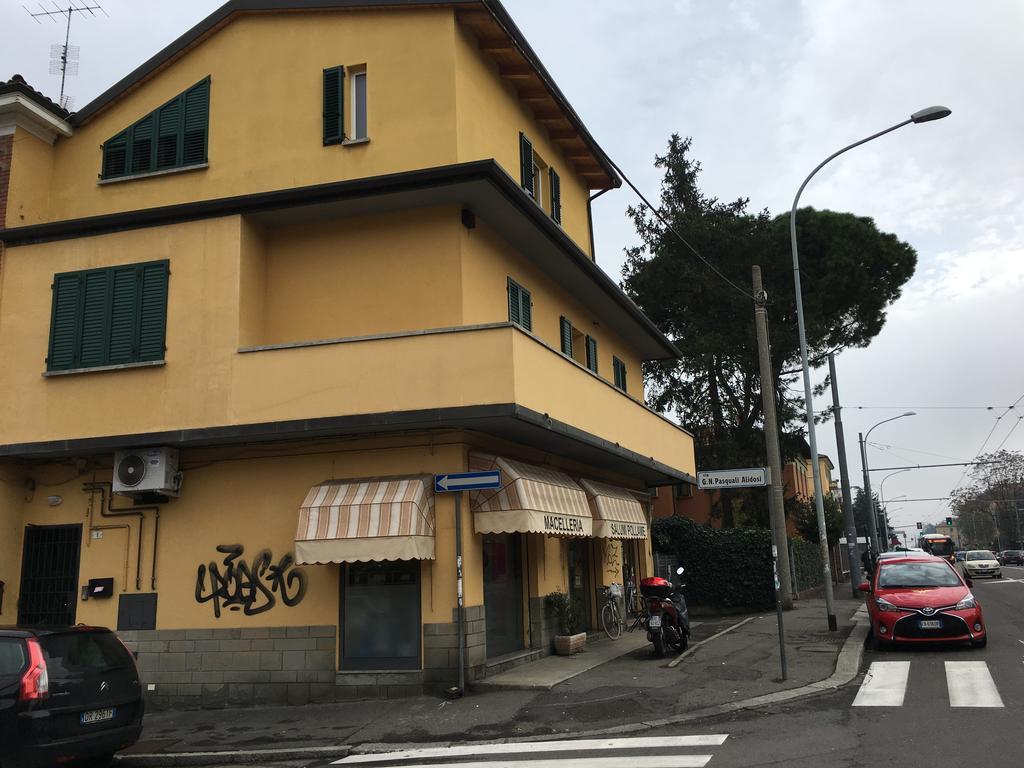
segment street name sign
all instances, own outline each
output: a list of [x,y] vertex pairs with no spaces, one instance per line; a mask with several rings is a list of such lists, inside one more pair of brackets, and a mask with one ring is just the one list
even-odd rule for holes
[[502,487],[500,470],[463,473],[451,473],[435,475],[435,483],[434,487],[435,493],[450,492],[458,492],[471,490],[497,489]]
[[698,488],[708,490],[753,487],[760,487],[768,485],[770,473],[767,467],[707,471],[698,473]]

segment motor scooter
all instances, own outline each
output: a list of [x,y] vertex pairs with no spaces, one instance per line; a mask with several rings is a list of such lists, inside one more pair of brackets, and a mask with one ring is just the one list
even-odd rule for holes
[[[680,588],[686,584],[681,581],[679,590],[675,589],[671,582],[661,577],[649,577],[641,580],[641,593],[645,599],[646,612],[645,625],[649,642],[653,643],[655,652],[658,657],[663,657],[667,646],[681,652],[687,648],[690,632],[690,626],[687,607]],[[685,568],[679,567],[676,572],[681,578]]]

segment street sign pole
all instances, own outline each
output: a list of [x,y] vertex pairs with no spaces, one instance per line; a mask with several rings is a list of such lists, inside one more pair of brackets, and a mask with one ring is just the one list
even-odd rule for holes
[[465,690],[465,633],[463,565],[462,530],[462,495],[464,491],[473,490],[499,489],[502,487],[500,470],[461,473],[447,473],[434,476],[434,493],[454,493],[454,503],[456,554],[458,675],[458,687],[447,692],[454,697],[462,696]]
[[778,556],[779,552],[777,546],[773,543],[772,550],[774,594],[775,593],[780,656],[781,680],[785,681],[787,678],[787,663],[785,645],[783,610],[782,600],[780,592],[779,565]]
[[462,492],[457,492],[455,496],[456,561],[457,569],[457,603],[458,625],[458,692],[461,696],[465,689],[465,635],[464,612],[462,533],[462,517],[461,508]]
[[[768,467],[748,468],[706,471],[698,472],[698,488],[711,490],[716,489],[747,487],[767,487],[770,502],[774,480],[772,468]],[[771,547],[774,591],[776,606],[780,655],[781,679],[787,680],[787,666],[783,614],[783,601],[787,598],[791,600],[791,595],[784,595],[780,588],[779,547],[774,541]],[[789,561],[787,557],[787,569]]]

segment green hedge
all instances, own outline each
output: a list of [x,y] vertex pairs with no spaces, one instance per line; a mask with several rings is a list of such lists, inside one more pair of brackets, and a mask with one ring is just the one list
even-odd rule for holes
[[686,569],[686,598],[689,604],[711,607],[734,608],[744,607],[756,610],[773,608],[775,604],[772,582],[771,538],[769,530],[749,528],[719,529],[679,517],[656,519],[652,526],[652,540],[655,551],[675,556]]
[[801,591],[824,585],[824,574],[820,548],[818,544],[800,539],[791,539],[791,548],[793,565],[795,569],[797,583],[793,586],[796,590]]
[[[697,606],[728,608],[748,607],[753,610],[774,608],[775,602],[772,585],[771,538],[770,530],[757,528],[719,529],[679,517],[656,519],[651,527],[654,551],[674,556],[686,569],[686,601]],[[795,588],[802,591],[825,584],[820,550],[817,544],[797,538],[790,539],[792,559],[797,581]]]

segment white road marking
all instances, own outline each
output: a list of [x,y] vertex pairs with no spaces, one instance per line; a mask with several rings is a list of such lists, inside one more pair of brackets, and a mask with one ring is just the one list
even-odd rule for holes
[[952,707],[987,707],[1000,708],[1004,705],[988,668],[987,663],[983,661],[955,662],[945,661],[945,668],[950,705]]
[[906,661],[898,662],[872,662],[852,706],[888,706],[897,707],[902,706],[909,676],[910,662]]
[[756,617],[750,617],[730,626],[723,630],[701,641],[690,644],[688,648],[667,665],[668,668],[674,668],[687,656],[694,652],[703,645],[752,621],[762,617],[758,616]]
[[[505,764],[525,768],[636,768],[641,765],[645,768],[704,768],[710,761],[713,755],[698,755],[657,756],[631,756],[588,758],[546,758],[519,760]],[[495,768],[497,763],[490,761],[475,761],[443,764],[455,768]],[[423,763],[403,764],[403,768],[437,768],[439,763]]]
[[[444,758],[504,755],[540,752],[567,752],[591,750],[643,749],[667,749],[718,746],[725,742],[727,734],[594,739],[488,744],[471,744],[448,747],[425,747],[382,753],[351,755],[331,764],[338,765],[362,765],[383,762]],[[690,765],[703,766],[710,759],[711,755],[694,755],[684,756],[674,755],[670,759],[699,758],[704,762],[685,763],[665,763],[666,768],[676,767],[683,768]],[[560,765],[572,765],[574,759],[560,759],[551,761]],[[620,765],[636,766],[637,757],[630,757]],[[643,757],[642,762],[648,768],[655,768],[650,759],[661,759]],[[604,765],[593,759],[583,764]],[[455,763],[462,768],[474,764]],[[521,765],[536,765],[532,760]],[[608,767],[621,763],[607,763]],[[621,758],[606,758],[617,761]]]

